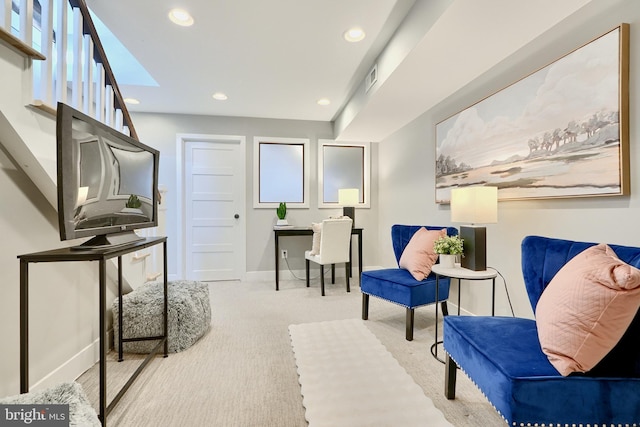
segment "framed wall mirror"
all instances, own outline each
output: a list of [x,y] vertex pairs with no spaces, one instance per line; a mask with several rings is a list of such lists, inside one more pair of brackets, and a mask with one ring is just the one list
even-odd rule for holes
[[254,137],[254,208],[276,208],[280,202],[287,202],[287,208],[308,208],[310,164],[309,159],[309,139],[288,138]]
[[336,208],[340,206],[338,202],[338,190],[347,188],[359,190],[359,204],[355,207],[370,208],[370,143],[356,143],[340,142],[320,139],[318,145],[318,207],[323,208]]

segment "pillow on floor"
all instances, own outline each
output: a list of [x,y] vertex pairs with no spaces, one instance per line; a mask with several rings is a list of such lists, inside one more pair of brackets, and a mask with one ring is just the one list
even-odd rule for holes
[[536,308],[536,319],[539,337],[542,349],[554,367],[564,376],[577,372],[588,372],[602,360],[618,343],[633,320],[640,306],[640,270],[621,261],[607,244],[600,244],[591,247],[578,254],[560,269],[543,292]]
[[322,228],[322,223],[312,223],[313,236],[312,243],[312,248],[310,254],[311,255],[319,255],[320,249],[321,234]]
[[434,243],[438,238],[447,236],[446,229],[436,230],[431,230],[421,227],[414,234],[405,248],[400,258],[399,264],[400,268],[408,270],[416,280],[421,281],[430,274],[432,266],[435,264],[438,256],[434,250]]

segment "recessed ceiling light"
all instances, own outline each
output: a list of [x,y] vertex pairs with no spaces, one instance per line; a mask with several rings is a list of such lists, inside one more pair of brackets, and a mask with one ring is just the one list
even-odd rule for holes
[[345,40],[349,41],[350,42],[358,42],[364,39],[366,35],[364,31],[361,28],[355,27],[346,31],[343,36]]
[[128,104],[136,105],[140,104],[140,101],[138,99],[132,98],[124,98],[124,102]]
[[225,94],[221,92],[217,92],[212,95],[212,96],[214,99],[222,101],[228,99],[228,96]]
[[317,103],[318,105],[325,106],[330,104],[330,100],[327,98],[322,98],[317,101]]
[[168,15],[170,20],[176,24],[182,26],[190,26],[194,24],[194,20],[192,16],[186,11],[182,9],[172,9]]

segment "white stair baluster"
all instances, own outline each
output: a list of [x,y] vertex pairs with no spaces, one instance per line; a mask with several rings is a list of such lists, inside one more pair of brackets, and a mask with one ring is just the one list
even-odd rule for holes
[[71,105],[77,109],[82,109],[82,57],[83,20],[81,12],[79,8],[73,8],[73,26],[71,35],[72,51],[73,52],[71,84]]
[[96,97],[96,107],[95,118],[100,121],[104,123],[105,101],[105,73],[102,64],[98,63],[96,66],[97,77],[96,82],[96,89],[95,93]]
[[54,12],[53,0],[40,0],[41,8],[41,18],[40,51],[47,59],[39,62],[40,72],[38,76],[39,81],[34,81],[34,97],[40,100],[47,105],[55,106],[54,98],[53,75],[54,60],[53,49],[53,10]]
[[0,25],[4,30],[11,34],[11,18],[12,4],[12,0],[3,0],[2,8],[1,6],[0,11]]
[[95,91],[94,86],[93,69],[92,67],[94,63],[93,56],[94,45],[89,34],[83,36],[83,104],[83,111],[88,115],[93,117],[94,111],[94,95]]
[[67,8],[68,2],[65,0],[57,0],[56,5],[56,33],[58,36],[56,39],[56,79],[55,86],[56,100],[60,102],[67,102],[67,69],[66,65],[67,59]]
[[33,38],[33,0],[20,0],[19,6],[20,16],[20,22],[19,37],[23,42],[29,46],[32,46]]

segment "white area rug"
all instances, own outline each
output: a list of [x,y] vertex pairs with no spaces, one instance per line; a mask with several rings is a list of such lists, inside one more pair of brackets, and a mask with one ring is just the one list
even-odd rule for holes
[[404,426],[453,427],[414,381],[360,319],[354,319],[292,325],[289,328],[306,415],[310,427]]

